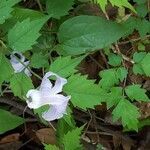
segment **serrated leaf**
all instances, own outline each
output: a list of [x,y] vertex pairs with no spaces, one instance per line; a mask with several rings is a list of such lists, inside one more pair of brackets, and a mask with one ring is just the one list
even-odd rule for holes
[[125,22],[124,23],[124,27],[125,25],[127,29],[131,29],[127,32],[129,34],[128,32],[131,31],[129,32],[136,30],[138,31],[141,37],[143,37],[148,33],[150,33],[150,22],[144,19],[134,18],[136,17],[131,17]]
[[109,62],[107,62],[111,65],[116,67],[117,66],[121,65],[122,59],[122,57],[118,55],[112,53],[107,57],[109,58]]
[[95,2],[97,2],[100,6],[103,12],[107,12],[106,11],[105,9],[108,3],[107,0],[95,0]]
[[12,14],[11,18],[7,19],[7,20],[4,24],[0,25],[0,27],[3,31],[4,33],[8,33],[9,30],[14,27],[14,26],[18,21],[21,22],[26,19],[29,18],[30,18],[31,22],[32,20],[36,20],[47,16],[42,13],[41,12],[30,9],[27,9],[15,7],[11,14]]
[[72,5],[74,4],[74,0],[64,0],[66,1],[58,0],[47,0],[46,4],[46,8],[49,15],[50,15],[54,18],[58,19],[62,16],[63,16],[67,15],[69,10],[72,9]]
[[108,69],[100,72],[100,77],[102,78],[99,83],[99,84],[102,88],[107,90],[114,86],[115,84],[119,84],[119,80],[116,75],[116,70],[114,69]]
[[13,8],[12,7],[16,4],[22,0],[1,0],[0,3],[0,24],[3,24],[7,18],[8,19],[10,16],[11,18],[11,14],[10,14],[13,10]]
[[140,101],[149,101],[149,99],[147,95],[145,94],[146,92],[146,90],[141,88],[141,85],[140,85],[134,84],[136,85],[131,85],[126,87],[125,90],[126,93],[129,98],[133,101],[133,100]]
[[123,91],[124,90],[120,87],[115,87],[111,88],[110,92],[111,91],[107,96],[106,100],[107,106],[108,109],[112,107],[112,106],[116,106],[120,101],[123,97],[122,95]]
[[143,59],[140,64],[141,64],[142,68],[143,69],[145,74],[147,75],[145,76],[150,76],[150,53],[148,53]]
[[142,3],[144,4],[137,5],[136,8],[137,13],[139,17],[143,17],[144,18],[147,14],[149,11],[146,3]]
[[15,115],[14,115],[9,112],[2,109],[0,109],[0,134],[2,134],[10,130],[15,128],[20,125],[24,123],[24,119]]
[[32,48],[32,44],[33,46],[36,42],[36,41],[40,35],[40,33],[39,32],[42,27],[47,20],[48,20],[49,16],[48,16],[44,17],[44,18],[31,21],[30,20],[29,18],[24,20],[21,22],[19,22],[9,31],[8,36],[8,40],[10,48],[11,48],[15,51],[24,52],[27,50],[33,49]]
[[128,29],[120,24],[118,24],[115,22],[109,21],[101,17],[95,16],[90,16],[82,15],[84,16],[79,16],[71,18],[66,21],[60,26],[58,35],[59,41],[60,43],[58,47],[58,51],[64,55],[76,55],[97,50],[108,46],[114,42],[116,42],[116,41],[127,33]]
[[31,65],[33,68],[37,68],[46,67],[44,66],[48,65],[48,60],[47,56],[45,56],[41,53],[33,53],[32,57],[31,58]]
[[45,17],[47,16],[42,13],[38,11],[31,9],[15,7],[12,13],[13,19],[15,19],[21,22],[22,21],[28,18],[30,18],[31,22],[32,20],[43,19],[41,18]]
[[7,81],[8,81],[11,76],[14,72],[14,71],[10,63],[6,57],[1,53],[3,52],[0,52],[0,71],[1,69],[0,78],[0,84],[2,84],[2,82]]
[[68,57],[60,57],[55,60],[50,66],[50,69],[49,70],[56,73],[61,76],[65,78],[71,75],[72,74],[74,74],[77,70],[75,68],[81,61],[84,57],[85,56],[78,57],[73,59],[72,60],[70,56],[66,56]]
[[121,82],[127,77],[128,71],[127,72],[126,68],[122,67],[119,67],[116,71],[117,76],[118,78]]
[[48,144],[44,144],[44,150],[60,150],[57,146]]
[[119,119],[121,119],[123,126],[124,127],[126,127],[131,130],[136,130],[137,132],[138,128],[138,121],[139,123],[138,118],[140,117],[140,113],[138,112],[138,108],[132,104],[127,100],[126,99],[122,99],[118,104],[116,108],[114,109],[112,113],[113,115],[113,120],[115,121]]
[[63,142],[65,150],[73,150],[82,149],[82,145],[80,143],[80,137],[82,129],[83,128],[77,128],[75,129],[71,130],[73,131],[69,131],[65,136],[64,134],[63,141]]
[[74,106],[76,106],[85,110],[88,108],[94,108],[94,106],[100,104],[103,100],[104,102],[103,98],[105,94],[105,93],[98,85],[94,84],[94,81],[92,80],[88,80],[87,81],[86,76],[81,76],[77,74],[78,75],[73,75],[68,79],[68,83],[65,85],[64,90],[67,94],[67,95],[71,95],[71,102],[72,102]]
[[146,52],[144,52],[136,53],[138,52],[134,53],[133,58],[134,62],[137,63],[141,62],[146,55]]
[[[129,0],[109,0],[110,3],[114,6],[121,7],[119,8],[124,7],[131,9],[133,12],[136,12],[134,8],[128,1]],[[95,0],[95,2],[97,2],[100,6],[103,12],[107,11],[105,10],[106,6],[108,3],[108,1],[106,0]]]
[[26,95],[27,91],[33,88],[32,80],[27,75],[23,73],[18,73],[14,74],[10,80],[10,87],[13,92],[15,96],[17,96],[21,98]]
[[136,13],[135,9],[134,8],[128,1],[129,0],[109,0],[112,5],[114,6],[121,7],[119,8],[124,7],[129,8],[131,10]]
[[133,71],[135,75],[140,74],[140,75],[144,75],[145,74],[143,68],[142,70],[142,66],[139,64],[134,64],[133,67]]
[[100,80],[99,85],[104,89],[108,90],[115,85],[119,84],[119,81],[121,81],[121,82],[126,78],[127,74],[127,70],[125,68],[121,67],[118,68],[112,69],[110,69],[104,70],[99,73],[101,74],[99,74],[102,79]]

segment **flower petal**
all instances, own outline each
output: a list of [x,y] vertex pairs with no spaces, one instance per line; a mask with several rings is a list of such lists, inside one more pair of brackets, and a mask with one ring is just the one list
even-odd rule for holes
[[[63,85],[67,83],[67,80],[63,78],[52,72],[47,72],[44,77],[42,83],[43,83],[47,82],[48,85],[48,80],[51,84],[51,82],[49,80],[48,78],[51,76],[56,76],[57,79],[56,80],[54,87],[52,87],[52,83],[51,85],[51,89],[49,88],[51,94],[56,94],[62,92]],[[44,87],[43,85],[45,84],[40,85]],[[45,82],[44,81],[45,79]]]
[[68,103],[68,102],[70,98],[70,96],[65,97],[65,96],[59,94],[55,95],[49,95],[51,94],[44,92],[46,93],[42,93],[41,91],[33,89],[29,90],[26,96],[29,99],[26,101],[29,108],[31,108],[36,109],[40,107],[48,104],[51,105],[63,105],[64,103]]
[[65,113],[66,113],[66,109],[67,107],[68,101],[63,101],[65,102],[60,105],[52,105],[46,113],[45,111],[42,115],[43,118],[48,121],[52,121],[56,119],[62,118]]
[[41,104],[42,98],[41,94],[38,90],[32,89],[28,91],[26,95],[26,96],[28,100],[26,101],[29,108],[37,109],[38,108],[42,106]]
[[20,57],[20,61],[25,64],[23,65],[18,61],[14,55],[12,55],[10,56],[11,60],[10,58],[10,64],[11,62],[13,69],[14,67],[14,72],[17,73],[22,72],[24,69],[24,71],[27,76],[31,76],[32,75],[28,69],[27,68],[26,70],[24,65],[26,65],[26,67],[29,63],[29,61],[25,61],[25,57],[20,53],[18,52],[14,52],[14,54],[18,54]]
[[20,62],[16,59],[15,55],[14,57],[15,54],[18,54],[20,57],[20,61],[23,62],[25,61],[25,57],[21,54],[23,53],[17,52],[13,52],[13,53],[14,55],[9,55],[11,56],[10,57],[11,59],[9,60],[13,63],[18,63]]
[[49,93],[52,87],[52,84],[48,78],[50,75],[48,73],[50,72],[46,73],[42,80],[42,82],[40,86],[40,91],[43,93]]

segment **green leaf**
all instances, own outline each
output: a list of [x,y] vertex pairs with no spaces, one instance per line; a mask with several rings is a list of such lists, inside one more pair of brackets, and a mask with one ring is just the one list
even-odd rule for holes
[[0,3],[0,24],[3,24],[7,18],[8,19],[10,16],[11,18],[11,14],[10,14],[13,10],[13,8],[12,7],[19,2],[21,1],[19,0],[1,0]]
[[64,115],[63,118],[66,123],[71,127],[74,128],[75,127],[75,123],[72,115],[72,111],[68,106],[67,112],[68,113]]
[[32,20],[43,19],[41,18],[45,17],[47,16],[42,13],[41,12],[30,9],[26,9],[17,7],[15,8],[14,9],[12,13],[13,19],[15,19],[21,22],[22,21],[28,18],[30,18],[31,22]]
[[107,57],[109,58],[109,62],[108,63],[113,66],[115,67],[121,65],[122,59],[122,57],[118,55],[112,53]]
[[143,17],[143,18],[147,15],[148,11],[147,3],[142,4],[138,5],[137,4],[136,9],[138,16]]
[[141,52],[139,53],[135,52],[133,56],[133,59],[135,63],[137,63],[141,62],[146,55],[146,52]]
[[106,11],[105,9],[108,3],[107,0],[95,0],[100,6],[103,12],[107,12]]
[[124,7],[131,9],[133,12],[137,13],[136,12],[134,8],[128,1],[129,0],[109,0],[112,5],[114,6],[121,7],[119,8]]
[[138,119],[140,116],[139,111],[138,113],[138,108],[132,104],[127,100],[126,99],[122,99],[118,104],[116,108],[114,109],[112,113],[113,115],[113,120],[115,121],[119,119],[121,119],[123,126],[124,127],[126,127],[131,130],[136,130],[137,132],[138,128]]
[[[130,9],[134,12],[136,12],[134,8],[128,1],[129,0],[109,0],[110,3],[114,6],[116,6],[120,8],[123,7],[125,7]],[[106,5],[108,4],[107,0],[95,0],[100,6],[103,12],[105,12]]]
[[76,72],[78,71],[74,68],[81,62],[81,61],[84,57],[85,56],[78,57],[73,59],[72,60],[70,56],[66,56],[68,57],[59,57],[50,65],[50,69],[49,70],[56,73],[61,76],[65,78]]
[[143,69],[145,74],[147,75],[145,76],[150,76],[150,53],[148,53],[143,59],[140,64],[142,65],[142,69]]
[[44,56],[41,52],[39,53],[33,53],[32,57],[31,58],[31,65],[33,68],[37,68],[46,67],[44,66],[48,65],[48,60],[47,56]]
[[65,150],[75,150],[82,149],[82,145],[80,143],[80,138],[81,132],[83,128],[77,128],[75,129],[71,130],[73,131],[69,131],[65,136],[64,134],[63,141],[63,142]]
[[138,125],[138,126],[140,129],[144,127],[145,126],[150,126],[150,118],[145,118],[147,119],[140,120],[139,124]]
[[114,85],[119,84],[119,80],[116,75],[116,70],[114,69],[106,69],[108,70],[104,70],[100,72],[100,77],[102,78],[99,83],[99,84],[102,88],[107,90],[114,86]]
[[84,16],[79,16],[71,18],[66,21],[60,26],[58,36],[60,44],[58,47],[58,51],[64,55],[76,55],[88,52],[94,51],[99,49],[104,48],[115,42],[120,38],[126,34],[129,29],[128,29],[120,24],[114,23],[116,22],[109,21],[101,17],[95,16],[90,16],[82,15]]
[[123,92],[121,87],[115,87],[111,88],[110,92],[111,91],[108,95],[106,99],[107,107],[108,109],[112,107],[117,105],[123,97],[122,94]]
[[21,98],[27,94],[25,93],[29,92],[27,91],[33,88],[32,80],[27,75],[23,73],[17,73],[15,74],[14,74],[12,78],[10,80],[10,87],[12,90],[15,96],[17,96]]
[[67,15],[69,10],[72,9],[72,5],[74,4],[74,0],[64,0],[66,1],[58,0],[47,0],[46,7],[48,14],[52,16],[54,18],[58,19],[62,16],[63,16]]
[[18,126],[24,123],[24,119],[12,114],[9,112],[2,109],[0,109],[0,134],[2,134],[17,127]]
[[4,24],[0,25],[0,29],[1,28],[3,32],[8,33],[8,32],[12,27],[13,29],[13,27],[18,21],[21,22],[26,19],[29,18],[30,18],[31,22],[32,20],[36,20],[44,17],[47,16],[42,13],[41,12],[30,9],[27,9],[15,7],[11,14],[12,14],[11,18],[7,19],[7,20]]
[[146,90],[141,88],[141,85],[140,85],[134,84],[136,85],[131,85],[126,87],[125,90],[126,93],[129,98],[133,101],[133,100],[140,101],[149,101],[149,99],[147,95],[145,94],[146,92]]
[[48,144],[44,144],[44,150],[60,150],[57,146]]
[[31,21],[30,20],[29,18],[24,20],[21,22],[19,22],[9,31],[8,36],[8,40],[10,48],[11,48],[15,51],[24,52],[27,50],[33,49],[32,48],[32,44],[33,46],[36,42],[36,41],[40,35],[40,33],[39,32],[42,27],[47,20],[48,20],[49,16],[48,16],[44,17],[44,18]]
[[64,90],[67,94],[67,95],[71,95],[71,102],[72,102],[74,106],[76,106],[85,110],[88,108],[94,108],[94,106],[100,104],[103,100],[103,96],[104,98],[105,93],[98,85],[94,84],[94,81],[92,80],[88,80],[87,81],[86,76],[81,76],[77,74],[78,75],[73,75],[68,79],[68,83],[65,85]]
[[127,76],[128,72],[124,67],[120,67],[116,70],[116,74],[118,75],[116,75],[121,82],[123,82],[123,81]]
[[145,75],[144,70],[143,70],[141,65],[139,64],[134,64],[133,67],[133,71],[135,75],[140,74],[141,75]]
[[62,145],[63,143],[63,138],[65,134],[68,134],[66,133],[72,130],[75,129],[76,125],[75,127],[75,123],[74,126],[71,122],[71,125],[69,122],[69,125],[67,121],[66,123],[66,120],[64,118],[63,116],[63,118],[58,120],[57,125],[57,129],[56,134],[58,138],[57,139],[58,143]]
[[0,78],[0,84],[2,84],[2,82],[7,81],[9,81],[10,78],[14,72],[14,71],[10,63],[7,59],[2,53],[1,51],[0,53],[0,71],[1,69]]
[[150,27],[149,29],[150,25],[150,22],[144,19],[134,18],[136,17],[130,17],[128,20],[123,23],[125,27],[129,30],[125,33],[129,34],[135,30],[137,30],[139,33],[141,37],[143,37],[148,33],[150,33]]
[[127,70],[125,68],[121,67],[118,68],[112,69],[110,69],[104,70],[99,73],[101,74],[99,74],[102,79],[100,80],[99,85],[104,89],[108,90],[115,85],[119,84],[119,81],[121,81],[121,82],[126,78],[127,74]]

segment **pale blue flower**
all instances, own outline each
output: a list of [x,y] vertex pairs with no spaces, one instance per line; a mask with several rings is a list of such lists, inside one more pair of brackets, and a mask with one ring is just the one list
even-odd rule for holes
[[[71,97],[69,96],[63,96],[63,95],[59,93],[63,91],[62,90],[63,86],[67,83],[67,80],[63,78],[52,72],[47,72],[49,73],[46,73],[42,80],[42,82],[39,88],[39,90],[35,89],[32,89],[28,91],[27,95],[26,95],[28,99],[27,102],[28,107],[31,108],[36,109],[44,105],[48,105],[50,106],[49,110],[43,113],[42,116],[45,120],[50,121],[61,118],[65,113],[66,115],[66,110],[68,103],[68,102]],[[50,76],[56,76],[56,78],[57,78],[55,83],[54,86],[52,84],[49,79]]]
[[[25,57],[21,54],[23,53],[18,52],[14,52],[13,55],[10,55],[10,62],[13,68],[14,68],[14,72],[17,73],[24,71],[24,72],[27,76],[31,76],[32,75],[28,69],[24,67],[27,66],[30,62],[29,61],[25,61]],[[22,64],[18,61],[14,55],[17,54],[18,54],[20,58],[19,57],[20,61],[24,64]]]

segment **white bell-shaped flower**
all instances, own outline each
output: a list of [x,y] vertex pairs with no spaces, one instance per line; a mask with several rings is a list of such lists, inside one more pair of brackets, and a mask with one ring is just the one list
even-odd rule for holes
[[[62,92],[63,85],[64,86],[67,82],[67,80],[63,78],[52,72],[47,72],[49,73],[46,73],[42,80],[42,82],[40,86],[39,90],[35,89],[32,89],[28,91],[27,95],[26,95],[28,99],[27,102],[28,107],[31,108],[36,109],[44,105],[48,105],[50,106],[49,110],[43,113],[42,116],[45,120],[50,121],[61,118],[65,113],[66,115],[66,110],[68,102],[71,97],[69,96],[62,96],[64,95],[58,93]],[[56,76],[56,78],[57,78],[55,83],[54,86],[52,84],[49,79],[50,76]]]
[[[24,71],[24,72],[27,76],[31,76],[32,75],[28,69],[27,68],[26,69],[24,65],[28,66],[27,65],[29,64],[29,61],[25,61],[25,57],[19,52],[15,52],[13,53],[14,55],[11,55],[10,56],[10,62],[13,68],[14,68],[14,72],[17,73]],[[15,54],[19,55],[20,58],[17,58],[21,60],[20,61],[24,64],[22,64],[16,59],[17,55],[15,58],[14,54],[15,56]]]

